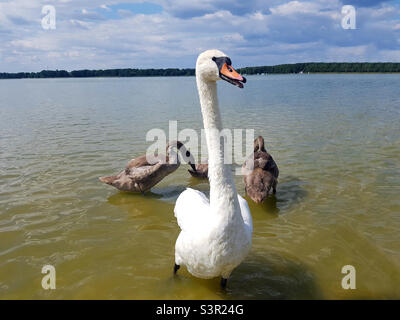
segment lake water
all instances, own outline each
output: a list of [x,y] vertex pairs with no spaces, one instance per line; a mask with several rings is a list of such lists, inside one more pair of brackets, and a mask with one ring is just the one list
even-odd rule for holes
[[[278,164],[280,172],[277,194],[258,206],[248,199],[254,222],[253,246],[248,258],[233,272],[226,291],[219,290],[219,279],[203,280],[194,278],[183,268],[173,277],[174,247],[179,228],[173,215],[175,199],[188,186],[207,192],[208,184],[190,177],[184,164],[145,196],[121,192],[100,182],[97,177],[117,173],[133,157],[143,154],[151,143],[146,141],[146,132],[153,128],[168,129],[168,120],[178,120],[178,129],[191,128],[201,130],[202,121],[194,77],[0,80],[0,298],[137,299],[225,299],[248,298],[256,299],[339,298],[400,298],[400,129],[400,75],[343,75],[296,75],[250,76],[245,88],[241,90],[224,82],[219,82],[219,96],[224,127],[255,129],[255,134],[264,136],[267,148]],[[56,290],[43,290],[41,268],[48,263],[56,268]],[[341,285],[344,265],[353,265],[356,270],[356,290],[344,290]],[[242,177],[236,176],[237,190],[244,196]]]

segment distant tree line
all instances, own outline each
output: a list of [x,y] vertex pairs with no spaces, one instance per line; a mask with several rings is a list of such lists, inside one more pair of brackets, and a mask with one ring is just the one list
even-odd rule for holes
[[[267,66],[247,67],[237,70],[244,74],[250,75],[255,74],[276,74],[299,73],[381,73],[395,73],[400,72],[400,63],[298,63],[294,64],[286,64],[271,66]],[[1,73],[0,74],[0,79],[42,78],[58,78],[81,77],[136,77],[159,76],[195,76],[195,70],[190,68],[184,69],[173,68],[163,69],[134,69],[129,68],[125,69],[89,70],[64,71],[66,70],[45,70],[38,72]]]
[[38,72],[30,72],[8,73],[0,73],[0,79],[9,79],[32,78],[57,78],[80,77],[133,77],[156,76],[193,76],[195,73],[194,69],[179,69],[175,68],[161,69],[132,69],[128,68],[126,69],[118,69],[96,70],[78,70],[69,72],[64,70],[45,70]]
[[400,72],[400,63],[298,63],[294,64],[286,64],[271,66],[248,67],[239,69],[242,74],[264,74],[262,73],[273,74],[298,73],[338,73],[389,73]]

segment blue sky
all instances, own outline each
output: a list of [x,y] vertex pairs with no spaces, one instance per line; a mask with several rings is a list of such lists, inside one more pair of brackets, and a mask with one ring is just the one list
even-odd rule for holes
[[[211,48],[218,48],[227,53],[238,67],[247,66],[316,61],[387,61],[400,62],[400,0],[294,0],[191,0],[114,1],[80,0],[0,0],[0,72],[37,71],[44,69],[63,69],[70,70],[86,68],[93,69],[136,67],[142,68],[183,67],[194,67],[196,57],[201,51]],[[357,30],[344,30],[341,26],[343,4],[356,6]],[[44,30],[41,25],[42,6],[49,4],[56,8],[56,30]]]

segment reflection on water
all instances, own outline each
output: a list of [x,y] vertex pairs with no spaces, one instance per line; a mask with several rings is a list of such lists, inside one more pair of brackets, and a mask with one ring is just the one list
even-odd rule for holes
[[[178,129],[203,127],[194,78],[173,78],[170,82],[160,78],[7,80],[0,84],[0,298],[143,299],[231,299],[400,298],[400,243],[397,239],[400,225],[399,204],[400,167],[398,163],[400,136],[398,125],[400,119],[398,90],[400,77],[395,75],[286,75],[250,77],[245,89],[241,90],[220,83],[220,100],[224,126],[228,128],[251,128],[264,137],[267,149],[278,163],[280,174],[277,193],[259,206],[248,199],[254,222],[253,246],[248,259],[233,272],[226,291],[219,290],[219,279],[203,280],[194,278],[183,268],[173,277],[174,247],[179,231],[173,212],[175,200],[187,186],[209,194],[209,182],[192,178],[184,164],[144,196],[119,191],[98,181],[98,177],[118,172],[132,157],[143,154],[150,143],[145,141],[145,132],[154,128],[168,129],[168,120],[178,120]],[[41,267],[46,264],[55,265],[57,272],[57,290],[45,292],[41,287]],[[341,289],[341,268],[348,264],[355,266],[357,273],[357,291]],[[242,176],[236,176],[238,193],[245,196]]]
[[307,195],[307,191],[305,187],[306,183],[300,179],[296,177],[292,176],[286,176],[288,177],[283,177],[279,183],[279,190],[280,188],[279,198],[277,201],[282,210],[286,210],[290,209],[290,207],[299,205],[304,200]]
[[264,256],[254,254],[250,255],[249,259],[239,266],[235,272],[235,276],[230,283],[229,288],[223,298],[236,299],[323,299],[323,296],[319,288],[314,275],[309,271],[307,267],[296,261],[281,256],[277,254],[268,253]]
[[278,200],[277,199],[276,195],[270,195],[264,202],[260,204],[256,204],[253,202],[252,202],[250,198],[246,196],[245,198],[248,203],[251,210],[257,210],[252,208],[254,207],[255,209],[258,205],[258,207],[263,209],[264,211],[270,213],[271,215],[275,215],[277,216],[279,214],[280,210],[277,205]]

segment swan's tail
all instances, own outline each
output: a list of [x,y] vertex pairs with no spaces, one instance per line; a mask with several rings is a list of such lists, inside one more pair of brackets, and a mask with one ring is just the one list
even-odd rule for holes
[[109,176],[99,177],[99,180],[107,184],[111,185],[115,182],[114,181],[118,179],[118,176],[116,175],[112,176]]
[[254,152],[259,151],[267,152],[266,151],[264,143],[264,138],[262,136],[258,136],[254,141]]

